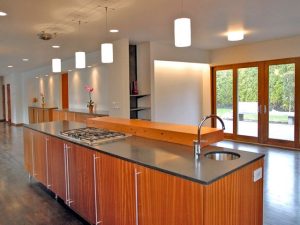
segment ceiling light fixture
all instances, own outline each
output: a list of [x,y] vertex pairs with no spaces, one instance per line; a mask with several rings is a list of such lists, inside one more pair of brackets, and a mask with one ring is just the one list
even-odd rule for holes
[[[101,59],[102,63],[113,63],[113,44],[111,43],[105,42],[107,43],[102,43],[101,46]],[[107,20],[108,21],[107,17],[108,11],[108,7],[105,7],[106,15],[106,36],[107,34],[108,28],[108,24]]]
[[34,78],[39,79],[38,75],[37,77]]
[[61,59],[57,58],[53,58],[55,59],[52,59],[52,72],[55,73],[60,73],[61,71]]
[[[86,56],[85,52],[81,51],[77,51],[76,53],[75,51],[75,67],[78,69],[82,69],[86,67]],[[80,36],[80,26],[81,22],[80,20],[78,21],[79,27],[79,38]]]
[[228,32],[227,37],[228,35],[228,41],[239,41],[244,39],[244,32],[242,31],[237,31],[235,32]]
[[[191,46],[191,19],[182,17],[183,18],[179,18],[175,19],[174,24],[174,32],[175,46],[178,47],[187,47]],[[181,2],[181,12],[183,9],[183,0]]]
[[9,65],[8,68],[13,68],[13,65]]
[[30,60],[27,58],[23,58],[22,61],[24,62],[28,62]]
[[46,74],[45,77],[48,77],[48,74]]
[[68,72],[72,72],[71,68],[70,70],[69,68]]
[[0,16],[7,16],[7,13],[6,13],[2,11],[0,11]]
[[117,29],[110,29],[109,32],[112,33],[118,33],[120,31]]
[[56,48],[56,49],[61,47],[58,45],[53,45],[52,48]]

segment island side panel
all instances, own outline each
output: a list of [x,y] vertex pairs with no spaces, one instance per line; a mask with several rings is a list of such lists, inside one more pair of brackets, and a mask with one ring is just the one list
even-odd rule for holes
[[263,223],[262,217],[263,211],[263,179],[253,182],[253,176],[254,170],[261,168],[263,169],[263,159],[260,159],[225,177],[205,187],[204,192],[204,225],[256,225],[262,225]]

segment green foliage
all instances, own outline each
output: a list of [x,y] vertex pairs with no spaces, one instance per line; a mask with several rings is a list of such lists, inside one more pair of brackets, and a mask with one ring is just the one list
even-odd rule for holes
[[[271,65],[269,68],[269,102],[270,110],[285,111],[294,111],[295,97],[295,64],[282,64],[280,65]],[[258,67],[251,67],[249,68],[242,68],[238,69],[238,102],[258,102]],[[217,92],[217,108],[231,108],[233,103],[233,70],[221,70],[217,72],[216,88]]]

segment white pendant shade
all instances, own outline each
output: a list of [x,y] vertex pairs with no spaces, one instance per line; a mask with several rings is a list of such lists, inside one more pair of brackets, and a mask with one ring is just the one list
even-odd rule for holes
[[60,73],[61,71],[61,59],[55,58],[53,59],[52,60],[52,72],[55,73]]
[[179,18],[174,21],[174,28],[175,42],[175,46],[178,47],[187,47],[191,46],[191,20],[188,18]]
[[75,65],[77,69],[87,68],[86,67],[86,57],[85,52],[76,52],[75,55]]
[[102,43],[101,46],[101,59],[102,63],[113,63],[113,44],[111,43]]

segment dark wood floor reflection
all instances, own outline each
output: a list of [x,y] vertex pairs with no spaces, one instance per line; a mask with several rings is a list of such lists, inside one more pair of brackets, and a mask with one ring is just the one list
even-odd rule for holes
[[[46,192],[42,186],[35,182],[29,183],[27,174],[23,168],[23,147],[22,128],[10,127],[0,122],[0,225],[74,225],[85,224],[75,216],[76,215],[53,199],[51,195]],[[236,143],[225,141],[217,145],[253,152],[262,152],[266,154],[265,163],[264,202],[264,225],[300,225],[300,152],[283,150],[276,148],[262,147],[254,145]]]
[[279,148],[267,147],[240,143],[236,143],[229,141],[224,141],[217,144],[219,146],[254,152],[264,153],[266,156],[265,161],[264,193],[264,225],[300,225],[300,151],[283,150]]
[[30,183],[28,181],[28,176],[23,167],[23,145],[22,128],[10,127],[0,123],[0,225],[78,225],[83,224],[71,211],[60,204],[47,193],[39,184],[34,182]]

